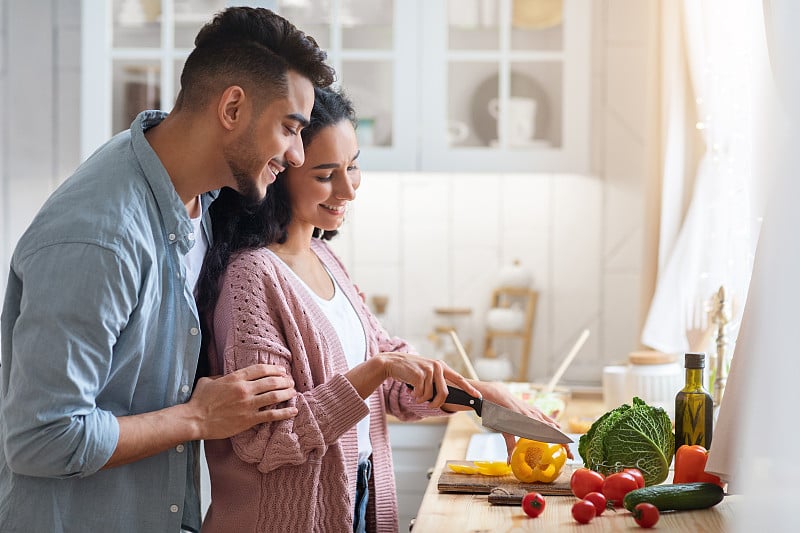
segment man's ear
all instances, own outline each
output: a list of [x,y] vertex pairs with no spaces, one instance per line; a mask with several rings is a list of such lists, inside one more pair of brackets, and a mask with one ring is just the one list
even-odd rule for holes
[[234,85],[225,89],[219,100],[217,112],[219,120],[224,129],[231,131],[236,128],[237,124],[241,123],[243,119],[244,106],[246,99],[245,91],[240,86]]

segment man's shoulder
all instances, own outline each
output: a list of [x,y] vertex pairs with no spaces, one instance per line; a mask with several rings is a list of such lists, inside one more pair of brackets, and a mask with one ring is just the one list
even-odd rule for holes
[[148,205],[151,201],[146,182],[137,172],[134,166],[123,159],[112,169],[106,169],[103,165],[87,162],[61,184],[47,200],[20,239],[17,254],[30,253],[45,246],[63,243],[86,243],[116,250],[134,235],[142,235],[151,223]]

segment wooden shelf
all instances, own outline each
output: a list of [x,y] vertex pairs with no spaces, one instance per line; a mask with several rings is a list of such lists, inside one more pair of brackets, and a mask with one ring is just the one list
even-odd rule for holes
[[520,381],[527,381],[528,365],[532,343],[533,327],[538,296],[538,292],[529,288],[519,287],[500,287],[493,291],[491,308],[507,307],[513,303],[524,305],[525,313],[522,329],[510,331],[487,328],[484,343],[483,357],[491,358],[496,356],[493,345],[496,338],[516,338],[521,340],[516,379]]

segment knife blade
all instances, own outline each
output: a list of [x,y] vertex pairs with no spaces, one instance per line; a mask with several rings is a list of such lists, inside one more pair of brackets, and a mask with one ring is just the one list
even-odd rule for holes
[[545,423],[484,399],[474,397],[459,388],[448,385],[448,394],[446,403],[462,405],[472,408],[480,418],[483,426],[493,430],[507,433],[541,442],[567,444],[574,441],[560,430]]

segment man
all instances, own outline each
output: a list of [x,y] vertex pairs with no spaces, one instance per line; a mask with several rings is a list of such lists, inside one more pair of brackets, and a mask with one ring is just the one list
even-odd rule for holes
[[101,147],[49,198],[19,242],[13,256],[2,317],[2,356],[0,373],[0,532],[174,532],[200,529],[200,512],[195,475],[196,440],[226,438],[261,423],[293,417],[297,410],[278,405],[295,396],[292,380],[271,365],[257,365],[218,379],[200,378],[194,386],[200,343],[200,325],[192,294],[203,253],[211,236],[200,220],[217,189],[227,185],[257,201],[283,167],[303,164],[304,154],[299,132],[308,123],[313,103],[313,87],[330,85],[334,76],[317,44],[280,17],[265,9],[229,8],[200,30],[181,77],[181,91],[170,115],[153,111],[141,112],[130,128]]

